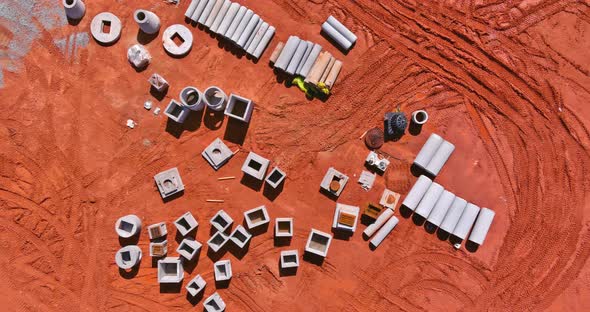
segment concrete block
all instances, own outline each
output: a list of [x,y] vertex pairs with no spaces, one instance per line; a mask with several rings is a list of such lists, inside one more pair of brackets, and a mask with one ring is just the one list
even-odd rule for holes
[[230,235],[229,239],[240,248],[243,249],[249,241],[251,239],[252,235],[241,225],[237,225],[236,227]]
[[118,17],[113,14],[109,12],[102,12],[95,16],[91,22],[91,33],[94,39],[99,42],[103,44],[109,44],[113,43],[119,39],[121,32],[122,27],[121,22]]
[[238,42],[240,37],[246,28],[251,19],[254,14],[253,10],[247,9],[244,14],[244,15],[237,26],[230,39],[232,42],[236,43]]
[[227,101],[227,96],[219,87],[215,86],[211,86],[205,90],[204,95],[204,100],[208,108],[214,111],[222,111],[225,109]]
[[385,189],[379,202],[380,205],[386,208],[388,208],[392,210],[395,210],[395,208],[401,196],[401,195],[388,189]]
[[206,312],[220,312],[225,311],[226,305],[225,303],[217,292],[213,294],[204,301],[203,305]]
[[440,184],[433,182],[429,187],[420,202],[415,211],[415,213],[423,217],[423,218],[427,218],[439,199],[443,192],[444,188]]
[[202,155],[212,167],[216,170],[220,168],[233,156],[232,152],[222,140],[217,137],[202,153]]
[[224,35],[228,40],[231,40],[232,36],[233,36],[245,15],[248,9],[244,6],[240,6],[237,12]]
[[166,255],[167,253],[167,240],[163,240],[165,241],[157,242],[150,242],[149,247],[149,253],[151,257],[162,257]]
[[163,77],[156,73],[153,73],[148,80],[150,84],[155,90],[159,92],[163,92],[165,90],[169,87],[168,83]]
[[201,16],[209,0],[200,0],[193,13],[190,18],[192,21],[197,22]]
[[381,228],[370,241],[370,245],[371,245],[375,248],[379,246],[382,242],[389,234],[399,222],[398,218],[394,216],[392,216]]
[[65,11],[67,17],[72,20],[78,20],[82,18],[84,16],[85,12],[85,5],[83,1],[81,0],[62,0],[62,1]]
[[326,22],[328,23],[343,36],[350,42],[353,44],[357,41],[357,36],[355,35],[339,21],[335,18],[333,16],[329,16]]
[[244,29],[238,40],[237,44],[243,49],[243,48],[247,47],[247,43],[251,36],[257,26],[262,24],[262,22],[257,14],[254,14]]
[[305,247],[305,251],[322,257],[326,257],[328,252],[329,247],[332,239],[332,235],[312,228],[310,233]]
[[263,180],[270,162],[269,160],[251,151],[244,162],[241,170],[246,174],[254,178],[259,180]]
[[134,12],[134,19],[142,31],[147,34],[154,34],[158,32],[160,28],[160,20],[158,16],[154,13],[150,11],[139,9]]
[[229,7],[219,27],[218,26],[217,34],[224,36],[237,13],[240,7],[241,7],[239,3],[235,2],[234,1]]
[[166,258],[159,260],[157,264],[158,270],[158,283],[180,283],[183,279],[184,275],[183,266],[181,261],[179,257],[166,257]]
[[486,237],[490,227],[495,215],[494,211],[487,208],[482,208],[479,213],[476,221],[468,240],[479,245],[482,245]]
[[363,233],[368,237],[370,237],[379,229],[392,217],[394,213],[392,209],[385,209],[377,218],[374,223],[370,224],[364,231]]
[[265,180],[266,184],[275,189],[283,182],[286,177],[286,173],[281,170],[278,167],[274,167],[271,171],[267,176]]
[[176,250],[179,255],[183,257],[187,260],[190,261],[200,252],[202,245],[201,243],[192,238],[186,238],[181,241],[181,242]]
[[231,227],[233,223],[233,219],[223,210],[219,210],[210,220],[210,224],[216,229],[221,232],[225,232]]
[[274,64],[274,67],[280,69],[284,71],[286,70],[292,58],[296,51],[301,40],[296,36],[290,36],[277,60]]
[[265,50],[274,35],[275,31],[275,27],[271,26],[266,30],[266,31],[252,55],[254,58],[259,59]]
[[327,22],[324,22],[321,27],[321,30],[337,44],[340,48],[346,51],[350,49],[352,45],[353,44],[349,41],[331,25]]
[[340,196],[349,179],[347,176],[333,168],[331,166],[328,170],[321,183],[320,186],[323,190],[335,196]]
[[178,193],[184,191],[184,187],[178,169],[175,167],[159,173],[154,176],[155,182],[162,197],[162,198],[166,198]]
[[188,116],[190,112],[189,108],[185,106],[173,99],[169,102],[169,103],[164,112],[167,117],[174,121],[178,123],[183,123]]
[[219,10],[217,15],[210,28],[211,32],[218,33],[218,29],[226,14],[231,4],[232,4],[230,0],[224,0],[224,1]]
[[189,233],[195,230],[198,226],[198,222],[190,212],[187,212],[182,215],[174,222],[175,226],[180,234],[183,236],[185,236]]
[[202,275],[197,274],[185,287],[187,291],[187,292],[191,297],[195,297],[196,296],[204,290],[206,286],[206,281],[200,276]]
[[300,40],[294,54],[293,55],[285,72],[291,75],[294,75],[301,62],[304,62],[303,58],[305,54],[308,47],[307,41]]
[[119,237],[124,238],[129,238],[136,235],[140,233],[142,223],[139,217],[135,215],[131,214],[119,218],[116,222],[115,229]]
[[354,206],[337,203],[336,206],[334,215],[333,220],[332,228],[339,230],[349,231],[354,233],[357,226],[359,213],[360,209],[358,206]]
[[269,224],[270,220],[266,207],[263,205],[244,212],[244,218],[246,222],[248,230],[250,230]]
[[293,227],[293,218],[276,218],[275,221],[275,237],[293,237],[294,232]]
[[438,200],[436,204],[428,216],[427,221],[436,226],[439,226],[444,218],[448,210],[451,206],[455,198],[454,194],[446,190],[444,190],[442,194]]
[[206,0],[192,0],[184,14],[185,17],[191,19],[192,16],[200,2],[204,1]]
[[214,269],[215,281],[217,282],[230,280],[232,277],[232,273],[231,262],[228,258],[227,260],[221,260],[214,263]]
[[315,63],[322,49],[322,46],[318,44],[314,44],[314,45],[309,55],[306,59],[300,71],[299,70],[299,75],[300,75],[306,78],[308,75],[312,67]]
[[232,93],[228,100],[226,109],[224,114],[229,117],[247,123],[249,122],[253,111],[254,104],[251,100]]
[[298,268],[299,266],[299,260],[298,251],[296,250],[287,250],[285,251],[281,251],[280,256],[280,265],[281,269],[287,269]]
[[118,250],[115,256],[115,261],[117,265],[120,269],[127,270],[139,264],[142,258],[142,251],[138,246],[134,245],[128,245]]
[[165,222],[161,222],[159,223],[153,224],[147,227],[148,235],[150,240],[151,240],[162,237],[167,235],[167,229],[166,224]]
[[210,13],[207,18],[204,24],[204,26],[210,28],[218,15],[222,6],[225,1],[223,0],[215,0],[215,2],[212,8]]
[[162,38],[163,46],[166,51],[170,54],[174,56],[182,56],[186,54],[191,50],[193,43],[193,36],[191,32],[188,28],[183,25],[179,24],[174,24],[165,29]]
[[411,210],[414,211],[423,197],[426,192],[432,183],[432,180],[422,174],[415,183],[412,188],[407,195],[402,203],[405,206]]
[[480,209],[479,207],[471,203],[467,203],[460,218],[452,233],[455,236],[461,239],[465,239],[475,221]]
[[217,252],[226,244],[230,237],[226,235],[222,232],[217,232],[211,236],[207,243],[209,247],[209,249],[213,251],[213,252]]
[[369,151],[369,153],[365,161],[366,165],[367,165],[375,169],[380,172],[385,172],[390,163],[391,162],[387,159],[382,157],[373,151]]
[[438,227],[451,235],[460,218],[467,204],[465,200],[457,196],[456,196],[453,201],[442,222],[442,224]]
[[259,28],[251,35],[253,36],[253,40],[248,45],[245,49],[247,53],[247,54],[252,55],[254,51],[260,42],[266,31],[269,27],[270,26],[267,22],[263,22]]
[[130,47],[127,52],[127,56],[128,60],[135,68],[140,69],[145,68],[149,63],[151,59],[151,56],[145,47],[139,44],[135,44]]
[[201,111],[205,107],[205,103],[203,100],[203,95],[196,87],[188,86],[181,90],[179,97],[183,105],[193,111]]

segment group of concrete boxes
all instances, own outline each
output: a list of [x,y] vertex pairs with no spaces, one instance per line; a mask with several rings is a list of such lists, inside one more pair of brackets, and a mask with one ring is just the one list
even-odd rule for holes
[[417,155],[414,161],[414,165],[420,167],[433,177],[437,176],[440,171],[455,149],[455,146],[438,135],[433,133],[427,140]]
[[242,172],[258,180],[263,180],[266,174],[266,179],[265,180],[266,184],[274,189],[278,188],[283,181],[284,181],[286,177],[286,173],[277,167],[273,168],[267,176],[266,173],[271,161],[253,152],[250,152],[247,157],[242,166]]
[[330,194],[336,197],[340,196],[349,179],[346,175],[340,172],[331,166],[327,171],[320,185],[321,189]]
[[163,239],[167,234],[167,228],[164,222],[154,224],[150,225],[147,229],[149,238],[151,242],[150,241],[149,248],[149,253],[151,257],[164,257],[167,253],[167,240]]
[[185,17],[197,23],[230,42],[254,58],[259,59],[271,40],[275,32],[275,28],[262,20],[262,18],[246,7],[236,2],[232,2],[228,0],[192,0],[185,12]]
[[357,39],[357,36],[355,35],[339,21],[335,18],[333,16],[329,16],[326,22],[322,24],[321,30],[337,44],[343,50],[347,51],[353,46]]
[[232,151],[227,146],[220,138],[216,138],[210,145],[206,147],[202,154],[202,155],[213,168],[217,170],[223,166],[233,155]]
[[184,185],[180,176],[178,169],[175,167],[159,173],[154,176],[154,180],[163,199],[170,197],[176,194],[184,191]]
[[337,203],[336,206],[333,221],[332,228],[336,230],[348,231],[354,233],[356,229],[360,210],[359,206],[354,206]]

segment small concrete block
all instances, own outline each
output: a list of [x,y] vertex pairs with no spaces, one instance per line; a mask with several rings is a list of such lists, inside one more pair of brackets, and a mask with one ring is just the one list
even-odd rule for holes
[[165,90],[169,87],[168,83],[163,77],[156,73],[152,74],[148,80],[148,81],[155,90],[159,92],[163,92]]
[[233,153],[221,139],[217,138],[202,152],[202,155],[209,163],[216,171],[223,166],[233,155]]
[[355,232],[357,224],[360,208],[356,206],[354,206],[337,203],[336,206],[332,227],[336,229],[344,230],[348,231]]
[[293,218],[276,218],[275,221],[275,237],[292,237],[293,235]]
[[252,230],[251,229],[259,227],[269,223],[270,219],[267,211],[265,206],[263,205],[256,208],[244,212],[244,217],[246,221],[248,229]]
[[208,241],[207,243],[210,249],[214,252],[218,252],[226,243],[229,239],[229,237],[223,233],[221,232],[216,232]]
[[176,167],[175,167],[159,173],[154,176],[155,181],[162,198],[166,198],[171,196],[184,190],[184,186],[178,170]]
[[109,44],[113,43],[119,39],[121,32],[122,27],[121,22],[118,17],[113,14],[109,12],[103,12],[96,15],[91,22],[91,33],[95,40],[103,44]]
[[342,192],[349,178],[345,175],[332,167],[330,167],[327,172],[322,181],[320,187],[324,190],[338,197]]
[[206,282],[199,274],[189,282],[187,284],[185,288],[186,288],[188,294],[193,297],[197,296],[197,295],[205,289],[206,286]]
[[251,238],[253,236],[241,225],[237,225],[235,229],[233,231],[230,236],[230,240],[240,248],[243,249]]
[[164,49],[170,54],[174,56],[182,56],[186,54],[191,50],[193,42],[193,36],[191,32],[188,28],[183,25],[179,24],[174,24],[165,29],[162,38]]
[[127,215],[122,217],[117,220],[115,225],[115,229],[118,235],[122,238],[128,238],[133,236],[139,233],[141,229],[141,221],[138,216],[134,215]]
[[186,213],[179,217],[174,223],[177,229],[183,237],[184,236],[185,236],[192,231],[198,227],[198,223],[197,221],[190,212],[186,212]]
[[401,195],[388,189],[385,189],[379,203],[381,206],[394,210],[399,200]]
[[286,269],[295,268],[299,267],[299,262],[298,251],[296,250],[288,250],[286,251],[281,251],[280,256],[280,265],[281,269]]
[[230,280],[232,277],[232,272],[231,263],[229,259],[225,260],[221,260],[214,263],[215,281],[217,282]]
[[138,246],[134,245],[130,245],[121,248],[115,255],[115,260],[118,267],[124,270],[129,269],[137,265],[141,261],[142,255],[142,251]]
[[167,116],[172,120],[178,123],[183,123],[188,116],[190,112],[189,108],[176,101],[172,99],[166,108],[164,112],[166,116]]
[[200,250],[202,246],[203,245],[199,242],[191,238],[186,238],[181,241],[181,242],[176,250],[179,255],[190,261],[191,260],[197,255]]
[[162,257],[166,255],[167,253],[167,240],[165,240],[161,242],[151,242],[149,245],[150,256],[153,257]]
[[165,222],[161,222],[148,226],[147,231],[148,231],[149,239],[152,240],[167,235],[167,228]]
[[159,260],[157,265],[158,269],[158,283],[180,283],[184,276],[183,266],[181,261],[179,257],[166,257],[166,258]]
[[266,184],[276,189],[284,180],[286,177],[286,173],[281,170],[278,167],[274,167],[272,171],[268,174],[266,180]]
[[312,228],[306,244],[305,251],[322,257],[326,257],[332,239],[332,235]]
[[270,162],[269,160],[253,152],[250,152],[245,161],[242,167],[242,171],[247,174],[259,180],[263,180]]
[[228,117],[236,119],[246,123],[250,122],[251,115],[253,110],[254,104],[251,100],[232,93],[229,98],[225,111],[225,113]]
[[206,299],[205,300],[203,304],[204,308],[207,312],[220,312],[225,311],[226,305],[225,303],[217,292],[215,292],[215,293]]
[[222,232],[226,232],[227,229],[230,228],[233,223],[233,219],[224,211],[223,210],[219,210],[210,220],[210,224],[219,231]]

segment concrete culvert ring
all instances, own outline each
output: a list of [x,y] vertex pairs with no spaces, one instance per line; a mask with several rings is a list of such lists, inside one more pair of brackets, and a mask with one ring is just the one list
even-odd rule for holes
[[204,95],[204,100],[207,106],[211,109],[215,111],[221,111],[225,109],[227,99],[227,95],[218,87],[212,86],[205,90]]
[[142,22],[145,21],[146,16],[144,12],[139,10],[137,11],[136,12],[136,19],[138,22]]
[[412,122],[418,125],[422,125],[427,122],[428,118],[428,113],[424,110],[418,110],[412,113]]
[[205,105],[203,101],[203,97],[201,93],[196,87],[188,86],[181,90],[180,95],[180,99],[183,105],[194,111],[199,111],[203,109]]

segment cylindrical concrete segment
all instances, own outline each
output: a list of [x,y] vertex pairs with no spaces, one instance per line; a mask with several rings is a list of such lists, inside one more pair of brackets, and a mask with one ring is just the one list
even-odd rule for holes
[[296,36],[290,36],[282,50],[282,51],[277,60],[274,67],[282,70],[286,70],[287,67],[296,50],[298,45],[301,40]]
[[351,45],[353,44],[349,41],[339,32],[332,26],[327,22],[324,22],[321,27],[322,31],[327,35],[338,45],[343,49],[346,50],[350,49]]
[[204,24],[205,27],[211,28],[212,25],[219,13],[222,6],[225,1],[223,0],[216,0],[207,19]]
[[191,19],[192,16],[196,8],[199,4],[202,1],[206,1],[204,0],[192,0],[192,1],[187,8],[184,15],[188,18]]
[[233,20],[239,10],[240,6],[240,4],[236,3],[232,3],[229,8],[220,25],[217,32],[220,35],[224,36]]
[[244,15],[230,39],[232,42],[237,43],[240,37],[244,31],[250,20],[254,14],[253,10],[248,9],[244,14]]
[[224,1],[218,12],[218,13],[210,28],[211,32],[218,33],[218,29],[222,22],[231,4],[231,0],[224,0]]
[[354,44],[357,40],[357,36],[355,35],[339,21],[335,18],[333,16],[329,16],[327,20],[328,23],[336,30],[341,34],[352,44]]
[[65,10],[66,16],[72,20],[78,20],[82,18],[84,16],[85,12],[85,5],[83,1],[81,0],[63,0],[62,2]]
[[430,186],[433,182],[427,176],[421,175],[415,183],[405,198],[402,204],[411,210],[414,211],[422,199],[424,195]]
[[260,20],[259,16],[255,13],[251,18],[244,30],[240,36],[237,43],[240,47],[245,48],[246,44],[255,28],[258,24]]
[[196,87],[189,86],[182,89],[179,95],[179,97],[183,105],[184,105],[193,111],[199,111],[203,109],[205,105],[202,94]]
[[270,63],[274,64],[283,50],[284,44],[283,42],[279,42],[272,53],[270,59],[269,58]]
[[322,46],[318,44],[314,44],[314,45],[299,74],[304,77],[308,76],[309,72],[317,59],[322,49]]
[[335,57],[331,57],[329,62],[321,76],[319,80],[319,82],[324,83],[327,77],[330,72],[336,61]]
[[215,0],[209,0],[204,8],[202,13],[197,21],[199,24],[204,25],[205,23],[208,19],[217,1]]
[[216,111],[224,111],[227,101],[227,96],[219,87],[215,86],[211,86],[205,90],[204,95],[204,100],[208,108]]
[[307,42],[302,40],[300,40],[294,54],[290,61],[288,66],[287,67],[286,72],[291,75],[295,74],[295,72],[297,68],[302,60],[307,48]]
[[459,197],[455,197],[452,204],[444,218],[439,228],[445,231],[451,235],[458,222],[467,204],[465,200]]
[[444,189],[439,183],[433,182],[428,189],[421,200],[415,211],[415,213],[425,218],[427,218],[441,196]]
[[248,54],[252,55],[254,51],[258,45],[269,27],[269,23],[263,22],[258,30],[252,35],[254,36],[252,41],[248,46],[246,50]]
[[387,236],[394,228],[398,223],[399,221],[397,217],[393,216],[382,226],[382,227],[375,235],[371,241],[369,243],[375,247],[378,247]]
[[438,175],[438,174],[451,155],[455,148],[455,146],[448,141],[444,141],[440,146],[426,167],[425,170],[434,176]]
[[424,169],[425,169],[440,146],[444,140],[438,135],[433,133],[427,140],[417,155],[414,161],[414,164]]
[[249,29],[246,29],[244,33],[247,31],[249,32],[248,38],[243,46],[243,49],[246,50],[250,45],[254,39],[254,36],[258,31],[262,25],[263,24],[263,20],[260,18],[258,18],[258,21],[252,31],[250,33]]
[[428,216],[427,221],[436,226],[439,226],[453,202],[455,198],[454,194],[447,190],[444,190],[442,194],[438,200],[436,204]]
[[332,59],[332,55],[329,52],[325,51],[321,53],[312,67],[308,75],[304,81],[312,84],[317,85],[321,78],[321,77]]
[[472,203],[468,203],[465,208],[452,234],[457,237],[461,239],[465,239],[479,212],[480,208]]
[[134,19],[138,24],[142,31],[147,34],[154,34],[158,32],[160,28],[160,20],[158,16],[154,13],[149,11],[140,9],[135,11],[134,15]]
[[368,237],[370,237],[392,216],[393,216],[394,212],[392,209],[385,209],[378,217],[375,221],[375,222],[371,224],[364,230],[364,234]]
[[325,81],[325,85],[330,89],[332,88],[338,76],[343,64],[341,61],[337,60],[333,66]]
[[472,230],[468,240],[475,243],[479,245],[483,244],[495,215],[495,212],[490,209],[486,208],[482,208],[478,216],[474,226]]
[[192,15],[191,18],[192,21],[197,22],[202,14],[203,11],[209,0],[201,0],[195,9],[195,10]]
[[314,44],[310,41],[306,41],[307,47],[306,46],[306,51],[295,72],[296,75],[300,75],[301,70],[305,64],[309,56],[310,55]]
[[224,35],[227,39],[231,39],[241,21],[244,17],[247,10],[248,9],[244,6],[240,6],[234,18],[233,19]]

